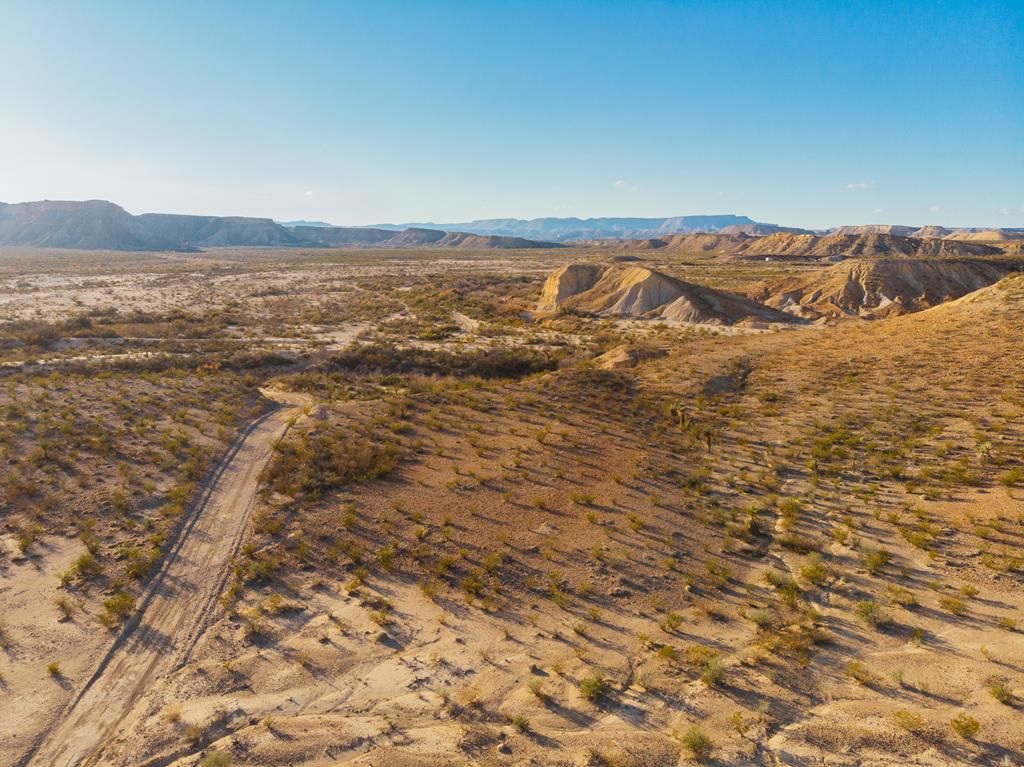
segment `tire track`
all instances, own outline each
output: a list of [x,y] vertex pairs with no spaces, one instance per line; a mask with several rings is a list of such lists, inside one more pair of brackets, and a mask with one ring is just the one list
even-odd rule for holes
[[251,423],[238,438],[207,481],[204,490],[177,532],[176,539],[141,603],[99,663],[93,673],[62,712],[41,735],[36,746],[21,758],[16,767],[75,767],[99,764],[103,745],[109,740],[153,681],[183,665],[209,623],[229,573],[231,559],[238,550],[256,499],[259,474],[272,455],[273,446],[311,401],[303,395],[260,390],[278,406]]

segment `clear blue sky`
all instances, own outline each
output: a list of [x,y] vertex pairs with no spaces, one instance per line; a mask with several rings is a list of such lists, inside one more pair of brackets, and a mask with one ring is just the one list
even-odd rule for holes
[[809,226],[872,222],[1024,227],[1024,3],[1018,2],[512,2],[131,2],[4,0],[0,6],[0,200],[105,198],[136,212],[162,211],[321,219],[340,224],[509,217],[742,213],[763,221]]

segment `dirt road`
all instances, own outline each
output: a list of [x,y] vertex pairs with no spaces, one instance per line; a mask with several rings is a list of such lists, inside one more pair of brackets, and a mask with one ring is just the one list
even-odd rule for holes
[[271,456],[273,442],[283,434],[309,401],[301,395],[264,390],[264,395],[278,402],[278,407],[250,424],[219,464],[137,610],[98,665],[97,669],[45,734],[40,745],[22,758],[18,765],[65,767],[102,764],[102,749],[145,690],[156,678],[183,665],[211,618],[230,572],[230,561],[240,544],[255,500],[259,473]]

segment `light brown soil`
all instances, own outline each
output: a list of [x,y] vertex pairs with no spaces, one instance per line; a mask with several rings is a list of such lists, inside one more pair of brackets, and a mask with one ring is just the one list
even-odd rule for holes
[[96,669],[67,706],[38,734],[39,744],[19,760],[20,764],[57,766],[103,764],[102,745],[129,726],[134,705],[154,680],[188,662],[195,642],[212,614],[226,582],[230,560],[238,548],[254,503],[258,474],[270,456],[272,441],[279,439],[307,402],[300,395],[266,392],[284,405],[253,422],[219,464],[193,511],[183,522],[178,543],[171,549],[160,572],[154,578],[138,612],[128,622],[110,648],[100,658]]
[[[295,406],[271,412],[240,445],[191,530],[143,585],[153,596],[127,625],[101,674],[86,685],[112,638],[92,618],[108,595],[127,588],[125,549],[147,532],[146,491],[132,483],[148,453],[127,455],[128,514],[91,507],[71,480],[54,485],[80,514],[30,494],[10,517],[0,594],[6,648],[0,656],[0,764],[27,764],[30,743],[42,743],[31,764],[277,767],[352,765],[741,765],[1004,765],[1023,760],[1024,456],[1024,284],[1018,276],[915,315],[786,330],[730,333],[674,327],[656,321],[564,316],[524,320],[558,256],[410,260],[273,265],[224,254],[235,275],[199,318],[142,320],[170,334],[174,321],[196,330],[221,309],[240,325],[217,325],[212,337],[296,337],[295,364],[256,367],[238,386],[275,385],[315,399],[315,414],[270,448]],[[27,385],[17,372],[11,398],[32,403],[4,454],[10,460],[45,444],[62,409],[45,374]],[[129,388],[130,368],[96,366],[90,408],[120,416],[122,391],[145,392],[147,407],[175,411],[182,396],[147,372],[147,387]],[[83,545],[55,533],[90,509],[102,527],[106,582],[58,584]],[[730,286],[786,271],[790,266],[730,264],[663,254],[665,273]],[[236,376],[231,353],[207,339],[177,350],[173,371],[204,359],[203,376]],[[49,447],[33,462],[41,483],[93,460],[85,444],[56,458]],[[305,332],[315,324],[324,334],[362,326],[364,350],[324,350]],[[182,418],[198,439],[211,429],[195,401]],[[63,622],[54,600],[67,594],[82,602]],[[285,295],[260,295],[263,276],[270,274]],[[266,483],[257,493],[256,466],[269,458]],[[44,667],[59,657],[63,684]],[[99,325],[127,332],[134,318]],[[22,558],[18,540],[39,525]]]

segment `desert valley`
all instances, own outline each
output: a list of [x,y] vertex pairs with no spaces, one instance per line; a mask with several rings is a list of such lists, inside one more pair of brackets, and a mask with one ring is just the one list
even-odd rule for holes
[[873,226],[813,231],[757,223],[745,218],[502,221],[356,228],[219,217],[132,216],[111,203],[30,203],[0,209],[0,766],[103,765],[122,767],[404,765],[1016,765],[1024,756],[1024,231]]

